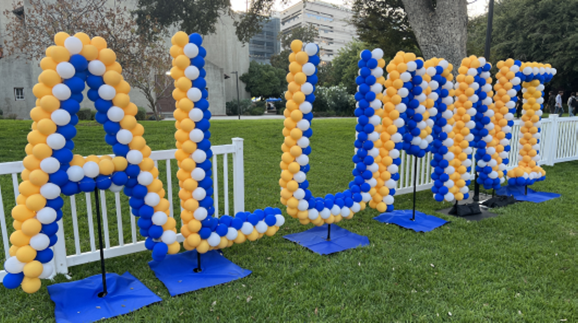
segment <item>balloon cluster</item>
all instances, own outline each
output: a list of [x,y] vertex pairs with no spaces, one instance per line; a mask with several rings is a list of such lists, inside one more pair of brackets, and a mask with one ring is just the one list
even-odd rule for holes
[[541,181],[545,179],[546,172],[538,164],[540,160],[539,147],[541,136],[541,120],[543,105],[543,96],[544,84],[550,81],[556,73],[556,69],[547,64],[542,64],[534,62],[521,64],[517,61],[515,66],[520,66],[519,71],[515,74],[523,83],[523,114],[521,119],[523,123],[520,128],[518,166],[508,172],[508,184],[521,186],[530,185],[537,181]]
[[381,118],[383,114],[382,103],[384,77],[383,70],[385,63],[382,50],[378,48],[372,51],[366,50],[361,51],[358,67],[360,68],[358,77],[356,78],[357,90],[355,97],[357,104],[354,112],[357,118],[355,148],[355,153],[353,160],[355,167],[353,171],[354,180],[349,185],[351,191],[355,193],[361,192],[363,203],[369,202],[369,206],[383,212],[387,209],[387,205],[393,205],[393,195],[385,185],[385,181],[380,176],[379,166],[382,161],[380,150],[384,146],[380,136],[382,132]]
[[[57,242],[58,221],[62,218],[63,201],[59,194],[72,195],[81,192],[91,192],[97,189],[119,192],[124,186],[134,215],[149,219],[156,213],[166,214],[169,207],[153,161],[149,158],[151,151],[143,137],[144,129],[135,119],[137,108],[130,100],[128,94],[130,87],[120,74],[122,70],[113,51],[107,48],[106,41],[99,37],[90,38],[85,33],[78,33],[73,36],[61,32],[55,35],[56,46],[50,46],[40,64],[43,71],[32,91],[37,98],[36,106],[30,113],[33,123],[26,148],[27,156],[23,162],[25,169],[22,173],[23,182],[19,186],[20,195],[12,212],[15,231],[11,237],[10,257],[4,265],[9,274],[4,278],[4,285],[8,288],[15,288],[20,284],[25,292],[32,293],[40,288],[40,278],[48,278],[54,270],[49,263],[54,254],[50,248]],[[77,113],[83,98],[85,83],[89,85],[88,96],[95,104],[97,121],[104,125],[106,142],[112,146],[116,157],[105,156],[99,157],[93,155],[86,158],[72,153],[78,120]],[[176,241],[175,221],[171,219],[157,228],[140,229],[142,234],[172,244]],[[172,241],[167,236],[175,237]]]
[[434,58],[426,62],[427,69],[435,68],[436,72],[429,84],[432,91],[431,98],[435,100],[434,108],[436,113],[432,113],[432,118],[436,121],[433,130],[433,136],[434,138],[432,150],[433,157],[430,163],[433,168],[431,176],[434,182],[432,189],[435,201],[449,201],[460,200],[468,197],[469,172],[469,168],[471,161],[467,159],[467,154],[463,152],[462,147],[464,140],[460,141],[456,144],[456,134],[452,132],[456,122],[454,118],[454,89],[453,76],[451,73],[453,66],[443,59]]
[[177,175],[180,188],[179,195],[182,207],[181,218],[183,222],[181,232],[185,238],[183,245],[187,250],[195,249],[200,253],[205,253],[210,250],[224,248],[247,240],[254,241],[266,234],[270,236],[276,233],[278,229],[284,222],[280,209],[267,208],[253,212],[239,212],[234,218],[227,215],[218,218],[214,217],[213,185],[212,176],[212,153],[210,140],[211,134],[209,130],[211,114],[209,110],[208,94],[205,80],[206,72],[204,68],[206,51],[202,44],[203,38],[195,32],[189,36],[183,32],[177,32],[172,38],[171,54],[173,67],[170,72],[171,77],[175,80],[174,85],[173,97],[176,101],[176,108],[174,112],[176,131],[175,135],[177,150],[175,154],[179,168]]
[[366,194],[367,201],[371,198],[367,192],[360,189],[360,185],[352,185],[351,189],[334,195],[329,194],[322,198],[315,198],[308,188],[307,173],[310,169],[308,156],[311,152],[310,142],[309,138],[312,136],[311,121],[313,117],[312,110],[312,105],[315,99],[314,91],[318,80],[317,75],[317,66],[320,62],[318,54],[319,48],[315,43],[308,43],[303,50],[303,43],[299,40],[294,40],[290,45],[292,52],[289,56],[289,73],[287,74],[288,90],[285,94],[286,104],[283,134],[285,138],[282,146],[281,177],[279,181],[281,188],[281,202],[287,206],[287,213],[291,216],[299,219],[302,224],[312,223],[318,226],[339,222],[344,218],[350,218],[364,206],[362,194]]

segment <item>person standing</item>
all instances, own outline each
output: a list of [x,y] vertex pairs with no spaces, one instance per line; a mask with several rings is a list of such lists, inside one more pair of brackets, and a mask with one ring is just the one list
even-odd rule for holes
[[549,93],[548,104],[548,108],[547,112],[550,114],[554,113],[555,110],[556,96],[554,91],[550,91]]
[[518,94],[518,100],[516,103],[516,117],[519,119],[521,116],[523,108],[523,98],[521,90]]
[[574,110],[577,104],[577,99],[574,92],[572,92],[567,102],[568,106],[569,117],[573,117],[574,115]]
[[564,112],[564,111],[562,103],[562,99],[563,91],[560,91],[556,97],[556,102],[555,104],[556,108],[554,113],[556,114],[559,113],[559,115],[561,118]]

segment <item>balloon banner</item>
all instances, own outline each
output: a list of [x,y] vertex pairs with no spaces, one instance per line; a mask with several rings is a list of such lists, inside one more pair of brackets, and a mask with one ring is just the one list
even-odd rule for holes
[[206,51],[202,44],[203,38],[195,32],[189,36],[183,32],[177,32],[172,38],[172,45],[170,52],[173,59],[170,74],[175,81],[173,97],[176,101],[176,108],[174,112],[176,131],[175,135],[177,150],[175,154],[179,168],[177,175],[180,188],[179,195],[182,207],[181,218],[183,222],[181,232],[185,238],[183,245],[187,250],[196,250],[200,253],[205,253],[210,250],[229,247],[236,243],[242,243],[247,240],[254,241],[266,235],[273,236],[285,221],[279,208],[267,208],[250,212],[238,212],[235,217],[224,215],[219,218],[214,217],[214,211],[212,172],[210,132],[210,112],[205,78],[206,72],[204,68]]

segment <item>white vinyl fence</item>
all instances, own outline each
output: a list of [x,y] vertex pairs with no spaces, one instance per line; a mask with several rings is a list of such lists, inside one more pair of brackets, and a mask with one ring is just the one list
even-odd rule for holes
[[[91,203],[92,194],[85,193],[84,199],[81,194],[69,198],[63,209],[65,216],[59,222],[58,243],[53,247],[56,273],[68,274],[68,267],[100,260],[93,223],[93,213]],[[233,137],[231,145],[213,146],[213,170],[215,215],[228,214],[244,211],[244,184],[243,139]],[[135,218],[130,213],[126,197],[122,197],[124,203],[121,202],[121,194],[105,193],[101,190],[100,199],[103,216],[104,252],[105,258],[109,258],[133,253],[145,250],[144,241],[138,232]],[[568,117],[560,118],[556,115],[542,119],[542,137],[540,145],[541,165],[552,166],[556,163],[574,160],[578,160],[578,117]],[[431,179],[430,154],[421,159],[416,159],[402,152],[397,194],[413,192],[413,177],[417,176],[417,191],[428,190],[434,184]],[[172,216],[174,211],[174,198],[178,198],[178,192],[172,192],[172,181],[177,171],[176,167],[171,166],[175,150],[153,151],[151,157],[161,169],[159,179],[164,173],[167,177],[163,180],[169,202]],[[14,198],[18,195],[19,174],[24,168],[21,162],[0,163],[0,175],[11,175]],[[4,203],[0,190],[0,235],[3,243],[5,256],[9,257],[9,237],[7,225],[12,223],[11,215],[4,212]],[[512,133],[509,170],[517,165],[517,143],[520,121],[515,121]],[[233,174],[233,213],[229,211],[229,168],[228,155],[232,156]],[[109,209],[106,195],[114,196],[114,211],[116,215],[116,223],[110,223],[108,215]],[[63,221],[72,221],[72,232],[64,232]],[[69,239],[73,241],[74,246],[73,250],[66,249],[66,243]],[[85,208],[77,209],[77,200],[81,200]],[[413,174],[413,164],[417,162],[417,174]],[[5,275],[5,271],[0,271],[0,280]],[[179,242],[183,240],[182,235],[178,234]],[[219,189],[220,181],[224,186]],[[124,229],[130,226],[130,232]],[[87,229],[84,235],[81,229]],[[224,179],[218,179],[221,174]],[[219,208],[223,204],[223,211]],[[78,225],[82,221],[83,225]]]

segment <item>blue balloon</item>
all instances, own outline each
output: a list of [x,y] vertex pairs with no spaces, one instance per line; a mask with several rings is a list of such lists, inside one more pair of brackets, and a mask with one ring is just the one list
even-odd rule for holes
[[194,44],[198,46],[201,46],[203,39],[201,35],[197,33],[191,33],[193,34],[189,35],[189,42]]
[[77,72],[86,70],[88,67],[88,62],[85,57],[79,54],[73,54],[75,55],[71,55],[69,61],[73,66]]
[[140,199],[144,198],[147,194],[148,193],[148,189],[144,186],[140,184],[137,184],[133,189],[133,196],[136,198],[140,198]]
[[153,225],[149,228],[149,236],[155,239],[157,239],[161,237],[164,231],[162,227],[163,226]]
[[166,256],[168,252],[168,247],[165,243],[159,242],[161,243],[156,243],[154,247],[152,252],[152,256],[153,260],[158,261],[162,261]]
[[36,260],[42,263],[46,263],[50,262],[53,258],[53,253],[52,249],[48,248],[37,252],[35,259]]
[[41,232],[48,236],[51,236],[57,233],[59,228],[58,223],[54,222],[49,224],[44,224],[43,223]]
[[3,279],[3,284],[5,288],[10,289],[14,289],[18,287],[19,287],[22,282],[24,277],[24,273],[22,272],[17,274],[7,273],[6,275]]
[[109,176],[102,175],[98,175],[96,179],[96,185],[99,189],[104,190],[105,190],[111,187],[112,182]]
[[85,86],[85,82],[81,79],[77,77],[72,77],[72,78],[65,80],[63,83],[69,87],[72,93],[80,93],[84,90]]
[[85,176],[79,183],[79,187],[81,191],[86,192],[91,192],[95,190],[96,185],[95,181],[91,178]]

